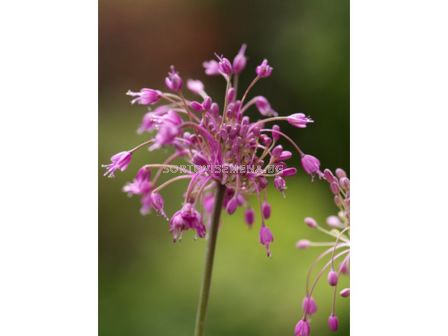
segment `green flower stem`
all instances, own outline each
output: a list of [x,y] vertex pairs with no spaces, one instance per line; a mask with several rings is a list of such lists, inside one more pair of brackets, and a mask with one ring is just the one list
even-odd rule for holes
[[204,332],[205,320],[210,289],[214,258],[219,224],[224,196],[226,188],[224,185],[218,184],[216,193],[211,225],[209,231],[209,235],[205,255],[205,263],[204,270],[197,311],[194,336],[203,336]]

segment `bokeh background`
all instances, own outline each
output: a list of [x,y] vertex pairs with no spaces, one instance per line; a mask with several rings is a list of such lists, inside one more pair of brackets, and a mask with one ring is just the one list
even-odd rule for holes
[[[201,62],[212,58],[215,51],[232,59],[243,42],[248,44],[249,64],[240,82],[241,88],[253,78],[255,66],[266,56],[274,69],[272,77],[257,84],[253,93],[265,95],[281,115],[305,111],[316,123],[303,130],[283,126],[304,150],[320,158],[323,167],[349,169],[349,0],[259,0],[235,1],[225,0],[191,1],[169,0],[99,0],[99,156],[102,163],[107,162],[112,154],[132,147],[146,138],[137,135],[135,131],[145,111],[143,106],[130,106],[125,91],[145,87],[163,87],[163,80],[170,65],[174,64],[183,77],[197,78],[205,81],[209,95],[221,97],[224,89],[223,80],[217,77],[207,78],[203,73]],[[139,216],[139,199],[129,199],[120,189],[144,163],[160,161],[170,153],[163,150],[156,152],[140,152],[127,170],[113,179],[99,178],[99,332],[100,336],[192,335],[202,268],[205,241],[192,239],[191,232],[179,243],[173,245],[166,221],[155,215]],[[270,195],[273,211],[269,224],[275,236],[272,258],[267,258],[264,249],[258,242],[258,229],[249,230],[243,222],[243,213],[240,209],[232,216],[225,215],[219,236],[208,316],[206,334],[215,336],[234,335],[255,336],[292,335],[294,326],[300,317],[306,269],[319,250],[297,250],[294,243],[299,239],[326,240],[324,236],[305,227],[303,217],[310,215],[322,222],[336,211],[326,184],[318,181],[312,182],[302,171],[297,177],[288,179],[287,199],[283,199],[279,193],[271,189]],[[312,321],[313,335],[349,335],[349,306],[347,300],[338,300],[337,310],[340,320],[340,332],[329,332],[326,321],[330,311],[331,291],[323,282],[316,291],[319,309]],[[180,207],[185,183],[181,182],[164,191],[167,213],[171,214]]]

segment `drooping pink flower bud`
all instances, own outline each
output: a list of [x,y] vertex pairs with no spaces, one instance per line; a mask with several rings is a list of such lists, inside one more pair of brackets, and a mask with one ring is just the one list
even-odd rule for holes
[[348,254],[341,263],[339,267],[339,269],[340,273],[345,274],[349,274],[350,270],[350,257]]
[[127,151],[123,151],[112,156],[111,158],[111,162],[110,164],[102,165],[102,167],[106,168],[106,172],[105,172],[104,176],[112,177],[116,176],[113,174],[118,170],[123,171],[127,168],[131,161],[132,155],[132,153]]
[[330,184],[330,190],[331,190],[333,194],[338,195],[340,191],[339,186],[337,182],[333,182],[331,183]]
[[283,161],[285,161],[291,158],[292,157],[292,153],[289,151],[282,151],[282,152],[278,158],[278,160]]
[[299,240],[296,244],[296,248],[301,249],[305,249],[311,246],[311,242],[309,240],[303,239],[304,240]]
[[278,158],[281,154],[283,152],[283,148],[282,145],[278,145],[276,146],[272,149],[271,154],[273,157]]
[[275,141],[278,141],[279,140],[281,135],[277,132],[280,132],[280,126],[276,125],[275,124],[272,128],[273,132],[272,131],[272,136]]
[[182,79],[179,75],[177,71],[176,73],[174,66],[171,66],[170,68],[170,72],[168,73],[168,77],[165,78],[165,83],[168,89],[173,90],[171,91],[178,92],[182,87]]
[[325,169],[323,173],[324,175],[324,177],[328,183],[332,183],[336,181],[336,179],[332,172],[328,169]]
[[277,190],[281,192],[284,192],[282,191],[286,190],[286,183],[285,179],[280,176],[276,176],[274,179],[274,185]]
[[132,101],[131,99],[131,104],[133,104],[137,103],[143,105],[148,105],[153,104],[158,102],[162,96],[162,92],[158,90],[155,90],[147,88],[142,88],[139,92],[135,92],[128,90],[126,94],[130,96],[135,97]]
[[265,78],[269,77],[272,73],[273,68],[270,66],[269,65],[267,59],[264,59],[260,65],[258,67],[257,65],[256,72],[257,76],[261,78]]
[[314,299],[310,296],[306,296],[303,301],[302,307],[304,312],[308,315],[310,315],[314,314],[317,310],[317,305]]
[[305,116],[305,114],[301,113],[296,113],[287,117],[287,121],[292,125],[298,128],[306,128],[307,124],[309,123],[313,123],[314,121],[310,118]]
[[230,215],[234,213],[236,210],[238,206],[238,202],[236,198],[237,197],[233,197],[227,202],[226,209],[227,211]]
[[189,104],[191,108],[195,111],[199,112],[203,111],[203,107],[202,104],[196,101],[191,101]]
[[229,102],[233,102],[235,98],[236,92],[234,88],[232,86],[227,92],[227,101]]
[[208,164],[208,162],[204,155],[198,152],[196,153],[195,153],[192,159],[192,163],[198,166],[207,166]]
[[319,172],[320,166],[320,162],[316,157],[307,154],[302,156],[301,161],[303,168],[305,172],[311,175],[313,175]]
[[345,288],[340,291],[340,296],[345,298],[350,296],[350,288]]
[[339,183],[346,192],[350,187],[350,180],[346,177],[342,177],[341,179],[340,177]]
[[327,225],[333,228],[341,228],[342,224],[339,218],[340,217],[334,216],[328,216],[326,220]]
[[337,168],[335,172],[337,177],[340,178],[346,177],[347,176],[345,171],[343,169],[339,168]]
[[235,57],[233,61],[233,72],[234,74],[238,74],[242,72],[246,66],[247,60],[246,55],[245,57],[246,44],[243,44],[240,49],[238,53]]
[[203,66],[205,70],[206,75],[212,76],[219,75],[220,73],[219,69],[219,65],[217,61],[215,60],[209,60],[211,61],[207,61],[203,62]]
[[272,234],[268,227],[264,225],[262,225],[259,236],[260,240],[260,243],[266,247],[268,257],[272,256],[271,255],[270,249],[270,245],[273,241],[274,239]]
[[318,226],[317,223],[314,218],[310,217],[306,217],[304,220],[305,224],[309,227],[312,228],[316,228]]
[[150,170],[149,168],[144,166],[144,167],[140,168],[135,178],[132,182],[128,183],[123,187],[123,191],[127,193],[129,196],[136,195],[141,195],[145,194],[149,192],[151,188],[150,177]]
[[187,82],[187,88],[192,92],[196,94],[201,95],[204,93],[204,84],[199,80],[188,79]]
[[208,194],[204,195],[202,202],[203,207],[206,212],[210,214],[212,213],[214,205],[214,199],[215,199],[214,195],[210,193],[211,194]]
[[338,282],[338,275],[334,270],[330,270],[330,272],[328,274],[327,280],[330,286],[336,286]]
[[179,131],[178,127],[173,124],[169,122],[166,123],[161,125],[160,129],[155,137],[155,141],[153,145],[151,147],[150,145],[150,150],[158,149],[159,148],[164,145],[168,145],[173,143],[176,138],[177,134],[178,136]]
[[295,336],[309,336],[310,334],[310,325],[308,320],[301,320],[296,324],[295,328],[294,333]]
[[212,102],[211,98],[207,96],[203,101],[202,103],[196,102],[198,101],[193,101],[189,104],[192,109],[198,112],[202,112],[207,111],[211,108]]
[[337,316],[332,314],[328,319],[328,325],[330,329],[330,330],[334,331],[334,332],[338,330],[338,321]]
[[254,222],[255,218],[255,213],[253,209],[251,208],[247,208],[245,212],[245,221],[248,226],[252,226]]
[[265,219],[269,219],[271,214],[271,207],[267,201],[264,201],[262,204],[262,212],[263,216]]
[[158,193],[156,192],[154,192],[150,194],[152,206],[157,212],[166,218],[167,218],[165,213],[164,210],[164,200],[162,196]]
[[297,169],[294,167],[289,167],[287,168],[282,170],[281,172],[281,176],[285,177],[292,176],[296,175],[297,173]]
[[230,62],[227,58],[220,56],[222,57],[218,57],[219,60],[218,65],[218,69],[221,74],[225,76],[229,76],[231,75],[233,70]]
[[272,109],[270,104],[268,100],[265,97],[261,96],[257,96],[255,99],[255,104],[257,108],[261,115],[266,116],[276,116],[279,114],[274,110]]

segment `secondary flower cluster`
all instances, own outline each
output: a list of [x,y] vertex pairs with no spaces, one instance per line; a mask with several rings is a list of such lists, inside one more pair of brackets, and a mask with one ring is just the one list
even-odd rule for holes
[[[331,331],[337,331],[339,323],[335,310],[335,303],[339,278],[342,274],[349,276],[350,252],[350,181],[343,169],[336,169],[335,174],[326,168],[323,173],[324,179],[329,183],[330,189],[334,196],[334,202],[339,209],[338,216],[328,216],[326,223],[330,229],[324,228],[317,223],[316,220],[310,217],[305,218],[305,224],[310,228],[319,230],[324,233],[333,238],[333,242],[312,242],[308,240],[299,240],[296,246],[300,249],[304,249],[310,247],[327,247],[329,248],[319,255],[311,265],[307,274],[305,295],[302,306],[303,311],[303,315],[295,327],[295,336],[306,336],[310,335],[310,316],[314,314],[317,310],[316,302],[312,296],[317,284],[323,275],[327,272],[327,281],[329,285],[333,287],[333,296],[331,313],[328,319],[328,325]],[[311,284],[311,276],[314,269],[321,260],[324,264]],[[350,288],[344,288],[339,293],[340,297],[347,298],[350,294]]]
[[[250,91],[259,80],[271,76],[273,69],[265,58],[255,69],[255,77],[241,96],[238,93],[238,75],[246,68],[247,59],[245,53],[247,46],[243,45],[232,62],[223,56],[216,55],[216,59],[203,63],[206,75],[223,77],[226,84],[222,106],[208,95],[202,81],[190,79],[186,81],[186,88],[198,98],[186,99],[184,92],[184,80],[172,65],[165,81],[167,91],[145,88],[137,92],[128,91],[128,95],[133,97],[131,103],[149,106],[148,112],[144,116],[137,133],[150,133],[150,139],[130,150],[124,151],[113,156],[110,164],[106,165],[106,175],[112,178],[117,170],[124,171],[130,163],[132,157],[137,150],[147,147],[152,150],[164,147],[171,147],[174,152],[161,164],[148,164],[140,168],[134,180],[126,185],[123,190],[130,195],[137,195],[141,197],[141,214],[148,214],[152,209],[168,219],[164,211],[164,201],[160,193],[162,189],[176,181],[189,179],[189,184],[185,193],[183,206],[169,218],[169,228],[175,242],[180,239],[184,231],[193,230],[198,237],[205,237],[214,202],[215,189],[220,185],[226,187],[223,206],[229,214],[233,214],[238,207],[245,207],[245,222],[251,227],[255,221],[255,210],[249,206],[246,200],[247,195],[254,194],[258,196],[261,225],[259,236],[260,243],[264,245],[269,256],[273,236],[265,221],[271,217],[271,208],[267,200],[266,188],[268,184],[268,177],[273,176],[275,188],[282,193],[286,190],[286,178],[297,174],[297,169],[285,163],[293,157],[292,152],[283,148],[278,142],[283,137],[299,154],[303,168],[307,174],[323,176],[318,159],[305,153],[276,125],[268,127],[269,122],[285,121],[298,128],[304,128],[313,121],[302,113],[296,113],[289,116],[279,116],[265,97],[261,96],[249,97]],[[182,174],[158,184],[164,169],[174,167],[173,162],[181,158],[198,167],[194,172],[177,167]],[[255,166],[263,168],[256,171],[233,169],[200,169],[212,166],[229,168]],[[253,122],[248,115],[256,111],[265,119]],[[273,166],[279,168],[275,174],[269,174],[266,169]]]

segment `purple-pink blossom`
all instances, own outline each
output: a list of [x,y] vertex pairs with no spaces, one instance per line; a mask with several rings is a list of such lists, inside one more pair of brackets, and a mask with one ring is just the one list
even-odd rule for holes
[[106,174],[105,172],[104,176],[114,177],[114,173],[118,170],[123,171],[127,168],[131,161],[132,155],[132,153],[128,151],[123,151],[112,156],[111,159],[111,163],[102,166],[106,168]]
[[[321,227],[313,217],[306,217],[304,221],[307,226],[312,229],[317,229],[322,233],[327,235],[329,241],[324,241],[312,242],[306,239],[300,239],[296,246],[302,249],[313,246],[318,247],[326,247],[325,251],[320,253],[311,265],[307,274],[305,293],[306,295],[302,308],[305,319],[311,314],[310,303],[306,300],[312,296],[316,287],[317,283],[325,277],[325,272],[327,272],[326,280],[328,285],[332,288],[331,301],[331,314],[328,319],[328,327],[333,331],[337,331],[339,326],[339,322],[335,312],[338,287],[341,277],[345,276],[349,276],[350,260],[350,181],[345,171],[339,168],[334,173],[328,169],[324,169],[323,173],[320,172],[319,164],[317,159],[311,156],[304,155],[301,160],[305,170],[310,174],[317,174],[324,179],[325,182],[329,184],[332,194],[334,194],[334,202],[338,209],[338,215],[334,215],[328,216],[325,222],[328,228]],[[350,293],[350,288],[345,288],[339,291],[340,297],[345,298],[349,297]],[[317,275],[313,281],[312,272],[319,262],[323,263],[319,271],[316,270]]]
[[[123,187],[123,192],[140,197],[141,213],[146,215],[152,211],[165,217],[163,188],[179,180],[189,181],[180,209],[169,216],[169,229],[175,241],[179,240],[185,231],[194,231],[199,238],[205,237],[215,203],[214,194],[219,187],[225,187],[224,199],[222,206],[229,215],[240,213],[237,208],[244,208],[244,221],[250,226],[254,225],[257,217],[260,227],[259,241],[269,254],[273,238],[271,229],[276,227],[275,217],[269,202],[268,186],[272,177],[275,188],[283,194],[286,190],[286,180],[297,174],[299,156],[306,171],[316,173],[315,167],[294,141],[284,133],[275,122],[293,122],[301,125],[311,122],[310,118],[295,114],[288,117],[278,115],[266,97],[252,94],[252,90],[260,78],[268,78],[272,73],[273,69],[265,58],[255,69],[256,75],[245,88],[239,82],[241,73],[247,66],[246,47],[244,43],[234,57],[230,58],[216,54],[216,59],[204,62],[203,66],[207,75],[223,75],[225,88],[224,94],[216,99],[207,93],[206,85],[200,80],[184,79],[174,66],[170,67],[165,80],[166,91],[144,88],[137,92],[129,91],[128,95],[133,97],[132,103],[148,105],[137,132],[147,137],[143,143],[127,151],[114,155],[106,168],[106,176],[113,176],[116,171],[122,171],[127,168],[134,153],[143,149],[153,151],[161,148],[168,153],[168,158],[161,163],[146,164],[138,172],[134,179]],[[248,197],[255,195],[258,202],[256,208],[249,207]],[[175,174],[168,179],[161,174],[170,173],[175,167]],[[183,168],[179,163],[187,164],[188,168]]]
[[143,105],[148,105],[156,103],[160,100],[162,96],[162,92],[158,90],[149,89],[147,88],[142,88],[139,92],[135,92],[128,90],[127,95],[134,97],[136,97],[131,101],[131,105],[137,103]]

